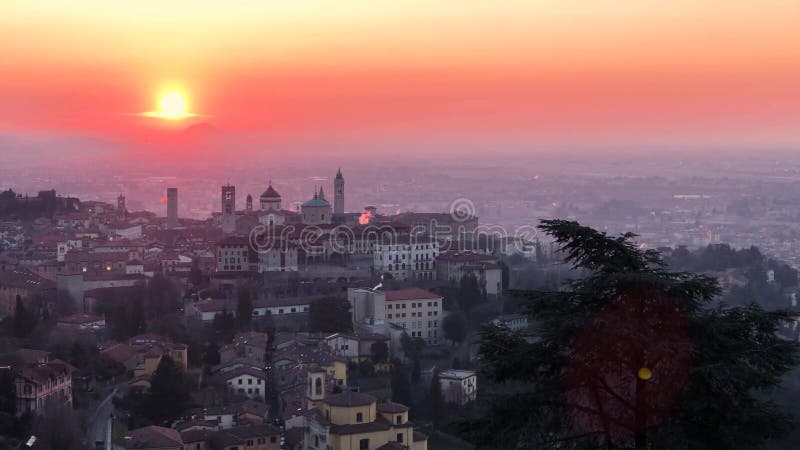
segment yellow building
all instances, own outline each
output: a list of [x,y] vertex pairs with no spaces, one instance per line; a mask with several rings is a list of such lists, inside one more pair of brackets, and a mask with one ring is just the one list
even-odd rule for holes
[[343,393],[325,397],[324,389],[318,389],[321,383],[318,379],[322,373],[309,373],[309,379],[307,396],[311,407],[305,415],[305,432],[303,449],[308,450],[383,450],[399,448],[415,450],[427,450],[427,436],[414,430],[412,425],[408,420],[408,407],[397,403],[378,403],[376,398],[366,394],[347,391]]
[[171,342],[168,338],[162,336],[151,334],[143,334],[132,337],[126,343],[137,351],[138,357],[137,365],[133,372],[134,377],[151,376],[155,372],[159,365],[163,356],[168,356],[172,359],[176,366],[186,371],[188,366],[187,345],[178,343]]

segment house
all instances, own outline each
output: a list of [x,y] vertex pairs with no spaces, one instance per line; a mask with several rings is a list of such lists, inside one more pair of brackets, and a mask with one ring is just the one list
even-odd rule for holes
[[85,313],[78,313],[59,318],[56,324],[57,327],[66,331],[99,331],[104,329],[106,325],[105,319],[103,317]]
[[126,448],[130,450],[184,450],[183,441],[181,435],[177,430],[158,426],[148,426],[142,428],[131,430],[126,437]]
[[113,343],[102,344],[100,347],[100,354],[104,357],[125,367],[126,371],[133,371],[138,364],[138,353],[136,349],[126,343],[122,343],[112,342]]
[[281,450],[282,434],[281,430],[271,425],[262,424],[260,425],[251,425],[217,430],[207,427],[192,427],[179,430],[154,426],[150,426],[133,430],[127,436],[127,448],[131,450]]
[[353,362],[359,362],[371,358],[372,354],[372,345],[380,342],[386,344],[388,350],[388,344],[390,339],[382,334],[366,332],[366,333],[353,332],[351,333],[335,333],[324,338],[325,344],[336,354],[344,357]]
[[428,439],[426,435],[414,431],[414,427],[408,420],[408,407],[397,403],[378,403],[376,398],[370,395],[348,391],[340,394],[325,396],[325,390],[320,388],[319,373],[309,373],[307,395],[310,408],[305,412],[304,441],[303,449],[308,450],[328,449],[333,450],[347,450],[352,449],[369,450],[397,448],[415,450],[427,450]]
[[254,301],[253,308],[253,317],[258,317],[271,315],[275,316],[287,314],[308,313],[312,302],[317,297],[288,297],[290,298],[268,299],[261,299]]
[[508,314],[499,316],[491,322],[496,326],[500,326],[505,327],[515,332],[523,331],[528,328],[528,319],[526,315],[520,314]]
[[456,370],[452,369],[443,371],[439,373],[439,380],[442,392],[446,403],[454,403],[460,405],[466,404],[476,399],[477,393],[477,379],[476,372],[469,370]]
[[466,275],[471,274],[478,278],[479,284],[483,286],[487,295],[499,295],[503,289],[503,272],[496,257],[469,251],[448,251],[440,254],[436,259],[436,265],[437,279],[441,281],[449,281],[456,284]]
[[138,362],[137,366],[134,370],[134,377],[145,375],[150,376],[155,372],[163,356],[168,355],[178,367],[185,371],[188,366],[188,358],[187,354],[188,348],[187,344],[174,343],[169,339],[163,336],[152,334],[141,334],[128,339],[127,344],[136,349],[138,356]]
[[15,378],[15,384],[17,395],[17,412],[35,412],[42,409],[48,402],[60,402],[68,405],[72,405],[72,374],[76,369],[66,362],[57,359],[32,367],[25,367],[18,371]]
[[232,370],[220,373],[219,376],[224,382],[230,392],[252,399],[263,401],[265,400],[267,385],[267,372],[247,366],[243,366]]
[[24,306],[30,310],[35,308],[34,301],[37,295],[54,291],[55,287],[54,283],[26,269],[9,269],[11,270],[0,271],[0,318],[5,317],[14,317],[17,299],[21,301]]
[[243,332],[235,335],[231,344],[223,346],[220,350],[220,358],[222,362],[230,361],[236,358],[243,358],[257,362],[263,362],[267,348],[269,339],[267,333],[255,332]]

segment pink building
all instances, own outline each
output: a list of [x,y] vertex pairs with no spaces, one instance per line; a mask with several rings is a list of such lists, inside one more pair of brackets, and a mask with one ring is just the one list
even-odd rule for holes
[[57,359],[34,367],[27,367],[20,370],[15,379],[17,398],[17,412],[40,411],[48,402],[56,401],[71,405],[72,399],[72,372],[76,370],[72,365]]

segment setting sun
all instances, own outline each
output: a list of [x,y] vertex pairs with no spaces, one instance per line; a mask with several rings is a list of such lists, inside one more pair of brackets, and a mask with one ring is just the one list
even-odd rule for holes
[[189,112],[189,103],[186,94],[177,90],[169,90],[161,93],[157,98],[157,107],[155,111],[150,111],[140,114],[147,117],[157,118],[171,120],[176,120],[198,116],[196,114]]
[[159,102],[161,116],[168,119],[176,119],[185,117],[186,113],[186,102],[183,96],[177,92],[168,92],[162,96]]

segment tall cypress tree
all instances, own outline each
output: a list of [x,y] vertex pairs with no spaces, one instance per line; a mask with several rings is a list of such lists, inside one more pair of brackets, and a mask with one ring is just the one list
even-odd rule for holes
[[481,419],[462,422],[464,434],[484,448],[564,448],[711,449],[756,448],[791,428],[790,417],[765,398],[767,393],[779,386],[782,376],[798,363],[798,343],[778,337],[778,330],[794,316],[787,311],[765,311],[755,304],[732,308],[714,302],[719,290],[716,280],[701,275],[669,271],[656,251],[640,249],[634,242],[635,235],[629,233],[613,237],[571,221],[543,221],[539,228],[555,238],[568,262],[588,274],[555,292],[515,292],[537,330],[529,337],[498,327],[485,327],[480,352],[489,379],[496,383],[482,408]]

